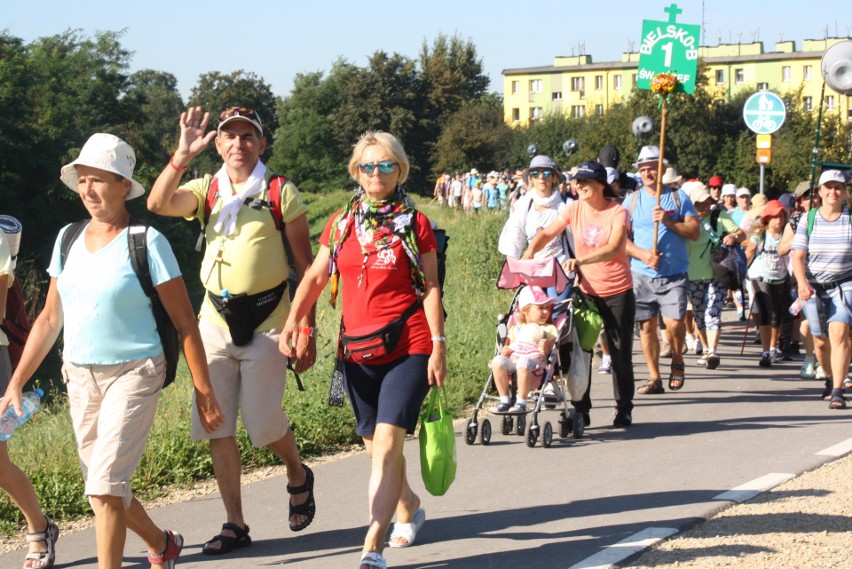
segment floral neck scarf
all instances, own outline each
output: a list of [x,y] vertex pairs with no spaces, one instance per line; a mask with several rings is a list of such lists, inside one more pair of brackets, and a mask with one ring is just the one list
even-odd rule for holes
[[413,226],[416,211],[411,200],[401,188],[397,188],[393,196],[389,200],[373,201],[368,198],[363,187],[359,189],[333,223],[330,245],[331,254],[328,270],[331,282],[330,303],[335,308],[339,285],[339,271],[337,260],[345,239],[351,235],[353,228],[362,252],[362,262],[361,271],[358,277],[359,288],[367,274],[367,262],[370,254],[387,248],[400,241],[410,261],[412,283],[419,296],[425,292],[425,276]]

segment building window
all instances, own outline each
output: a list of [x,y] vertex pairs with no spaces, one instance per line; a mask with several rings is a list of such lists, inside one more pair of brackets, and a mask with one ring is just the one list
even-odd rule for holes
[[520,120],[520,109],[518,108],[513,108],[512,111],[512,121],[515,122],[519,122]]
[[531,107],[530,110],[530,120],[539,120],[544,117],[543,116],[543,109],[540,107]]
[[782,81],[785,82],[790,82],[791,80],[791,67],[789,66],[783,66],[782,69]]
[[809,112],[813,110],[813,98],[809,96],[805,96],[807,97],[803,97],[804,106],[805,110]]
[[635,87],[637,83],[638,78],[638,74],[635,73],[631,76],[633,88],[634,87]]
[[803,70],[804,80],[808,81],[812,80],[812,66],[810,65],[804,65]]
[[604,80],[603,75],[596,75],[595,78],[595,90],[603,90],[604,82]]
[[764,91],[769,89],[769,84],[766,82],[762,82],[758,83],[757,87],[759,91]]
[[603,116],[604,112],[603,105],[601,104],[596,104],[595,108],[595,112],[596,116],[600,117]]
[[736,69],[735,72],[735,82],[736,84],[740,84],[744,83],[744,70],[742,69]]
[[622,76],[620,75],[614,75],[613,78],[613,85],[614,89],[621,89],[622,87]]
[[584,82],[584,77],[573,77],[571,80],[571,85],[572,91],[585,91]]
[[850,122],[852,122],[852,110],[848,110],[850,111],[847,111],[847,120]]
[[572,106],[571,110],[571,114],[572,118],[581,118],[585,116],[585,105],[575,105],[577,106]]
[[517,80],[513,80],[511,84],[511,91],[513,95],[515,95],[519,94],[519,81]]
[[561,101],[562,99],[562,93],[561,91],[559,92],[553,92],[552,95],[552,100],[555,101]]
[[829,112],[834,112],[836,109],[835,101],[835,97],[832,95],[828,95],[825,97],[826,109]]
[[538,79],[534,80],[529,80],[529,93],[543,93],[542,80]]
[[724,83],[724,70],[717,70],[715,73],[715,80],[716,84],[721,85],[725,84]]

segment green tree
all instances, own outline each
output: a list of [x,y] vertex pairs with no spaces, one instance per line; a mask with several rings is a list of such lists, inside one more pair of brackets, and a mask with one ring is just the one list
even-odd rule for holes
[[502,98],[495,94],[482,96],[479,100],[465,102],[458,111],[448,116],[442,132],[435,145],[433,174],[437,175],[441,173],[465,170],[471,167],[478,167],[484,169],[503,169],[511,166],[510,159],[510,142],[513,130],[503,121]]

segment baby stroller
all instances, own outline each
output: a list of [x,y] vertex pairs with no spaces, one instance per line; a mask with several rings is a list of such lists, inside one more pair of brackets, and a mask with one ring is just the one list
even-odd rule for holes
[[[486,407],[490,403],[499,401],[499,397],[493,394],[494,374],[490,372],[480,397],[465,430],[465,442],[470,445],[475,444],[478,434],[481,444],[486,445],[490,444],[492,432],[490,419],[484,418],[479,422],[479,413],[485,413],[501,416],[501,431],[503,435],[515,434],[525,436],[528,447],[534,447],[541,435],[543,447],[550,448],[553,440],[553,426],[549,420],[541,427],[539,417],[543,410],[559,410],[559,436],[566,439],[570,434],[575,438],[582,438],[585,426],[582,415],[569,406],[569,401],[580,400],[588,385],[588,371],[580,370],[571,374],[572,351],[576,342],[573,332],[572,300],[569,294],[567,299],[555,302],[552,315],[552,322],[557,329],[557,339],[545,362],[534,374],[540,382],[538,389],[529,394],[528,401],[533,404],[525,413],[498,413]],[[518,298],[524,286],[553,287],[560,292],[570,285],[570,280],[556,259],[544,259],[522,260],[507,258],[497,283],[499,289],[517,289],[508,311],[498,317],[495,346],[495,356],[499,354],[507,339],[509,330],[516,324],[519,312]],[[513,374],[511,381],[511,403],[517,398],[517,383]],[[527,415],[531,415],[530,424],[527,431]]]

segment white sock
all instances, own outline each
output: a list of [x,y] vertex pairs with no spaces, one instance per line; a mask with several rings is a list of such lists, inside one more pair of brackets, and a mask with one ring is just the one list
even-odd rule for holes
[[518,399],[517,398],[516,403],[517,406],[526,407],[527,401],[526,399]]
[[510,398],[507,394],[506,396],[500,396],[500,403],[507,404],[511,403],[510,402]]

